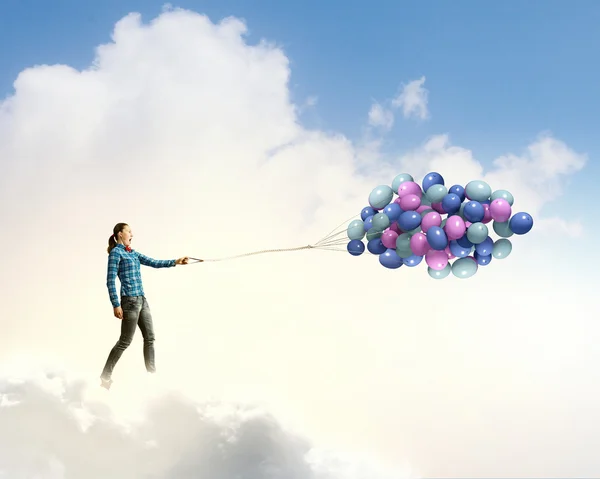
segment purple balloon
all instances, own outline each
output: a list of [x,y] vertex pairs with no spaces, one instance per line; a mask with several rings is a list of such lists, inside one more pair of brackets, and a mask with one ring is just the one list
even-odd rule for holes
[[434,270],[439,271],[443,270],[447,265],[449,261],[447,253],[443,250],[435,250],[431,249],[426,253],[425,257],[427,265]]
[[395,232],[390,229],[388,229],[381,235],[381,240],[384,246],[389,249],[396,249],[396,241],[399,235]]
[[431,227],[436,226],[441,226],[442,219],[439,213],[433,211],[426,214],[423,218],[421,222],[421,229],[425,234]]
[[490,222],[493,219],[491,213],[490,209],[490,205],[486,203],[482,203],[482,205],[484,209],[484,217],[482,221],[481,222],[485,224]]
[[393,222],[388,229],[398,234],[399,235],[401,234],[401,230],[397,222]]
[[490,210],[491,216],[494,221],[501,222],[505,222],[509,220],[511,216],[512,212],[511,206],[505,199],[501,198],[497,198],[491,202],[490,206]]
[[421,198],[414,194],[408,194],[400,198],[400,206],[402,210],[407,211],[414,211],[420,206],[421,202]]
[[407,181],[402,183],[401,183],[398,189],[398,198],[402,198],[408,195],[415,195],[421,198],[422,196],[422,191],[420,186],[416,183],[412,181]]
[[445,210],[444,210],[441,202],[437,203],[432,203],[431,207],[436,211],[441,214],[445,214]]
[[421,214],[425,211],[429,209],[433,209],[429,206],[427,205],[420,205],[416,210],[417,213]]
[[415,255],[420,256],[424,256],[431,248],[428,242],[426,235],[422,233],[415,233],[410,239],[410,246],[411,250]]
[[466,230],[466,226],[465,222],[459,215],[454,215],[447,218],[446,223],[444,230],[446,234],[449,241],[456,240],[460,238],[465,234]]
[[449,245],[445,248],[444,252],[446,253],[449,260],[452,259],[456,258],[456,256],[452,253],[450,249],[450,245]]

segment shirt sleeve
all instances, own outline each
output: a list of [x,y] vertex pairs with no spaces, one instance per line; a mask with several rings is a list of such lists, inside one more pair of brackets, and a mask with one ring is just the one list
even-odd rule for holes
[[139,260],[142,265],[149,266],[155,268],[159,268],[172,267],[176,265],[176,260],[172,259],[173,260],[157,260],[149,257],[138,252],[138,256]]
[[117,252],[113,250],[109,255],[108,259],[107,276],[107,286],[109,294],[110,300],[114,308],[118,307],[120,304],[115,283],[119,266],[120,260],[120,256]]

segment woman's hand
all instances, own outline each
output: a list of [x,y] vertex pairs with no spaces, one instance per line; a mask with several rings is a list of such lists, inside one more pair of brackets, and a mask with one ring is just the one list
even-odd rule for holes
[[180,258],[176,260],[176,264],[179,265],[185,265],[189,263],[189,257],[187,256]]
[[119,307],[114,308],[114,316],[122,320],[123,318],[123,311],[121,307],[122,306],[117,306]]

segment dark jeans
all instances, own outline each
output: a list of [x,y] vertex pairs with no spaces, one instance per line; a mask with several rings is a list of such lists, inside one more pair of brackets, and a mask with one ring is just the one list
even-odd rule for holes
[[121,321],[121,333],[119,339],[110,352],[103,371],[101,377],[105,379],[110,379],[114,368],[124,351],[132,342],[137,327],[139,326],[144,340],[143,354],[144,354],[145,365],[148,372],[155,372],[154,343],[155,338],[153,328],[152,318],[148,302],[144,296],[125,296],[121,298],[121,305],[123,312],[123,318]]

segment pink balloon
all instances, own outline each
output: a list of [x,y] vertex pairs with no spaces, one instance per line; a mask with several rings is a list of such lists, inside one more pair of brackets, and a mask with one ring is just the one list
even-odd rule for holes
[[442,206],[442,205],[441,201],[440,203],[432,203],[431,207],[436,211],[441,214],[444,214],[445,212]]
[[421,230],[425,233],[433,226],[441,226],[442,220],[440,214],[432,211],[428,213],[422,218],[421,223]]
[[381,239],[381,240],[383,244],[386,248],[396,249],[396,241],[399,235],[397,233],[393,231],[388,229],[382,234]]
[[420,197],[414,194],[407,194],[400,199],[400,207],[405,211],[413,211],[417,209],[420,205],[421,201]]
[[443,270],[447,265],[449,261],[446,252],[443,250],[435,250],[431,249],[426,253],[425,257],[427,265],[434,270]]
[[465,221],[465,225],[467,229],[472,225],[472,223],[468,221]]
[[464,221],[459,215],[454,215],[447,218],[444,230],[449,240],[455,240],[461,238],[465,234],[466,230],[466,225]]
[[493,219],[491,215],[490,207],[491,206],[486,203],[482,205],[484,208],[484,217],[482,221],[484,224],[488,223]]
[[421,233],[416,233],[411,237],[410,242],[411,251],[416,255],[420,256],[424,256],[431,248],[428,242],[425,234]]
[[454,259],[456,257],[451,251],[449,246],[447,246],[444,251],[445,251],[449,260],[452,259]]
[[398,198],[402,198],[408,195],[415,195],[421,198],[422,196],[422,191],[419,185],[412,181],[408,181],[401,183],[398,189]]
[[421,214],[425,211],[429,209],[433,209],[429,206],[427,205],[420,205],[416,210],[417,213]]
[[494,221],[501,222],[505,222],[509,220],[511,216],[512,212],[511,206],[505,199],[501,198],[497,198],[491,202],[490,206],[490,210],[491,216]]
[[399,235],[401,234],[401,230],[397,222],[393,222],[388,229],[398,234]]

